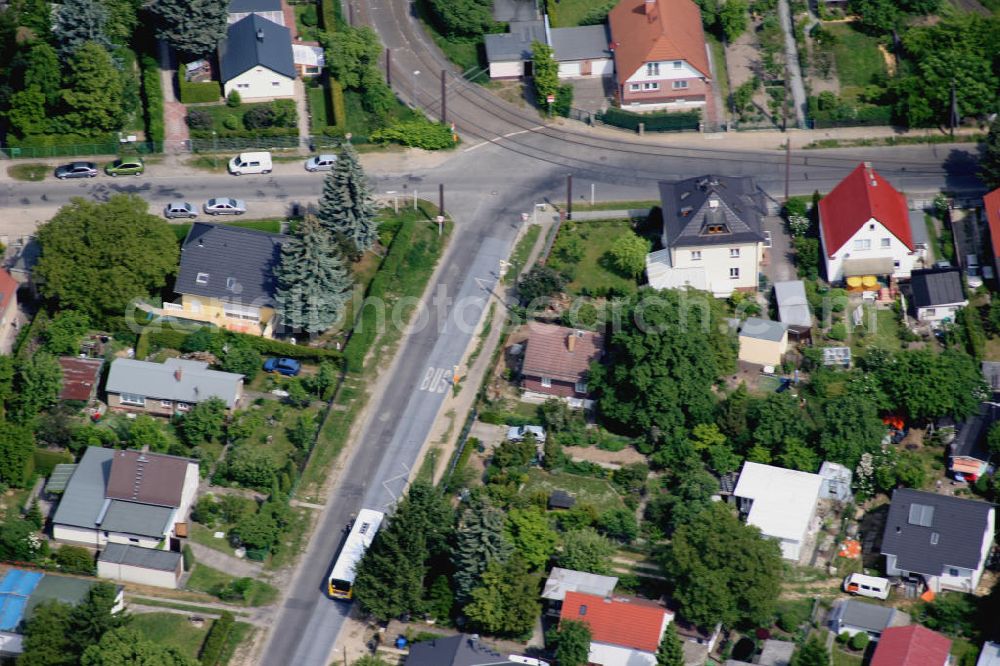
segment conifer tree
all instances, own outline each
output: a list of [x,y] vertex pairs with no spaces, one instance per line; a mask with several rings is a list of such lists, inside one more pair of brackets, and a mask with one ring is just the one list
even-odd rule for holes
[[452,556],[452,561],[455,568],[454,581],[455,596],[458,603],[464,604],[469,601],[472,590],[480,584],[482,574],[493,560],[505,562],[512,552],[512,547],[503,536],[504,514],[485,498],[477,498],[472,501],[462,514],[456,536],[456,546]]
[[303,330],[309,333],[319,333],[326,330],[336,323],[343,313],[351,285],[350,276],[343,266],[335,244],[329,234],[317,220],[310,216],[303,221],[296,235],[282,246],[280,262],[275,272],[277,283],[276,299],[284,324],[292,330]]
[[667,625],[656,654],[657,666],[684,666],[683,646],[676,630],[675,624],[672,622]]
[[375,218],[375,209],[364,172],[359,162],[357,154],[349,143],[344,146],[333,168],[326,179],[322,196],[319,203],[318,217],[323,226],[339,241],[343,242],[349,249],[348,251],[359,255],[371,248],[377,238],[377,224]]

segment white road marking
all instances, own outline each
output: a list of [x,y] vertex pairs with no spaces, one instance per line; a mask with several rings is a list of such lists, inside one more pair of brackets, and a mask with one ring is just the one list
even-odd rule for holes
[[433,393],[445,393],[451,383],[450,369],[446,368],[442,368],[428,367],[426,372],[419,386],[419,390],[426,391]]
[[509,138],[518,135],[542,129],[546,126],[540,125],[531,128],[508,133],[493,139],[490,139],[466,148],[463,152],[468,152],[488,144],[494,144],[506,138]]

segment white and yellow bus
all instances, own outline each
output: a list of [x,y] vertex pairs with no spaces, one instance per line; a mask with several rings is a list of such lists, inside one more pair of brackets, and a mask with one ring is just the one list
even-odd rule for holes
[[328,582],[328,593],[331,598],[338,599],[351,600],[353,593],[353,583],[355,579],[355,568],[372,542],[385,516],[383,512],[367,509],[362,509],[352,524],[350,531],[333,565]]

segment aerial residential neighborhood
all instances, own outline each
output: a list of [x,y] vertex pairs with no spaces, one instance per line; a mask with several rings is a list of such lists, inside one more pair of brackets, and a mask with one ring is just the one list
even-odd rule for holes
[[39,666],[1000,666],[1000,2],[996,0],[435,0],[15,0],[0,7],[0,663]]

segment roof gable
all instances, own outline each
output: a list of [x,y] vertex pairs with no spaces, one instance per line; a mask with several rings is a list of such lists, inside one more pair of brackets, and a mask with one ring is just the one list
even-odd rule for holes
[[656,652],[662,634],[673,614],[655,602],[630,597],[606,597],[567,591],[562,606],[560,620],[575,620],[587,623],[591,629],[592,641],[629,648],[651,653]]
[[833,256],[870,220],[874,219],[880,223],[911,251],[915,248],[910,227],[908,209],[905,197],[873,169],[869,163],[861,163],[819,202],[820,228],[824,250],[828,255]]
[[764,206],[752,178],[748,177],[737,178],[711,175],[707,175],[674,182],[663,181],[659,185],[664,228],[664,242],[667,247],[763,242],[761,214]]
[[[711,77],[700,10],[693,0],[652,0],[648,3],[644,0],[621,0],[609,13],[608,20],[612,38],[616,69],[620,82],[630,77],[647,62],[684,60],[706,78]],[[647,7],[653,11],[647,15]]]
[[176,293],[208,297],[250,305],[268,305],[272,303],[276,290],[274,271],[280,260],[281,248],[288,236],[251,229],[197,222],[192,226],[182,246],[180,263],[175,288]]
[[886,629],[879,640],[870,666],[944,666],[949,657],[951,640],[938,633],[919,625],[910,625],[905,627],[895,627]]
[[254,13],[228,26],[226,39],[219,46],[220,73],[224,83],[257,66],[262,66],[290,78],[295,78],[296,74],[292,52],[291,34],[289,29],[266,19]]

